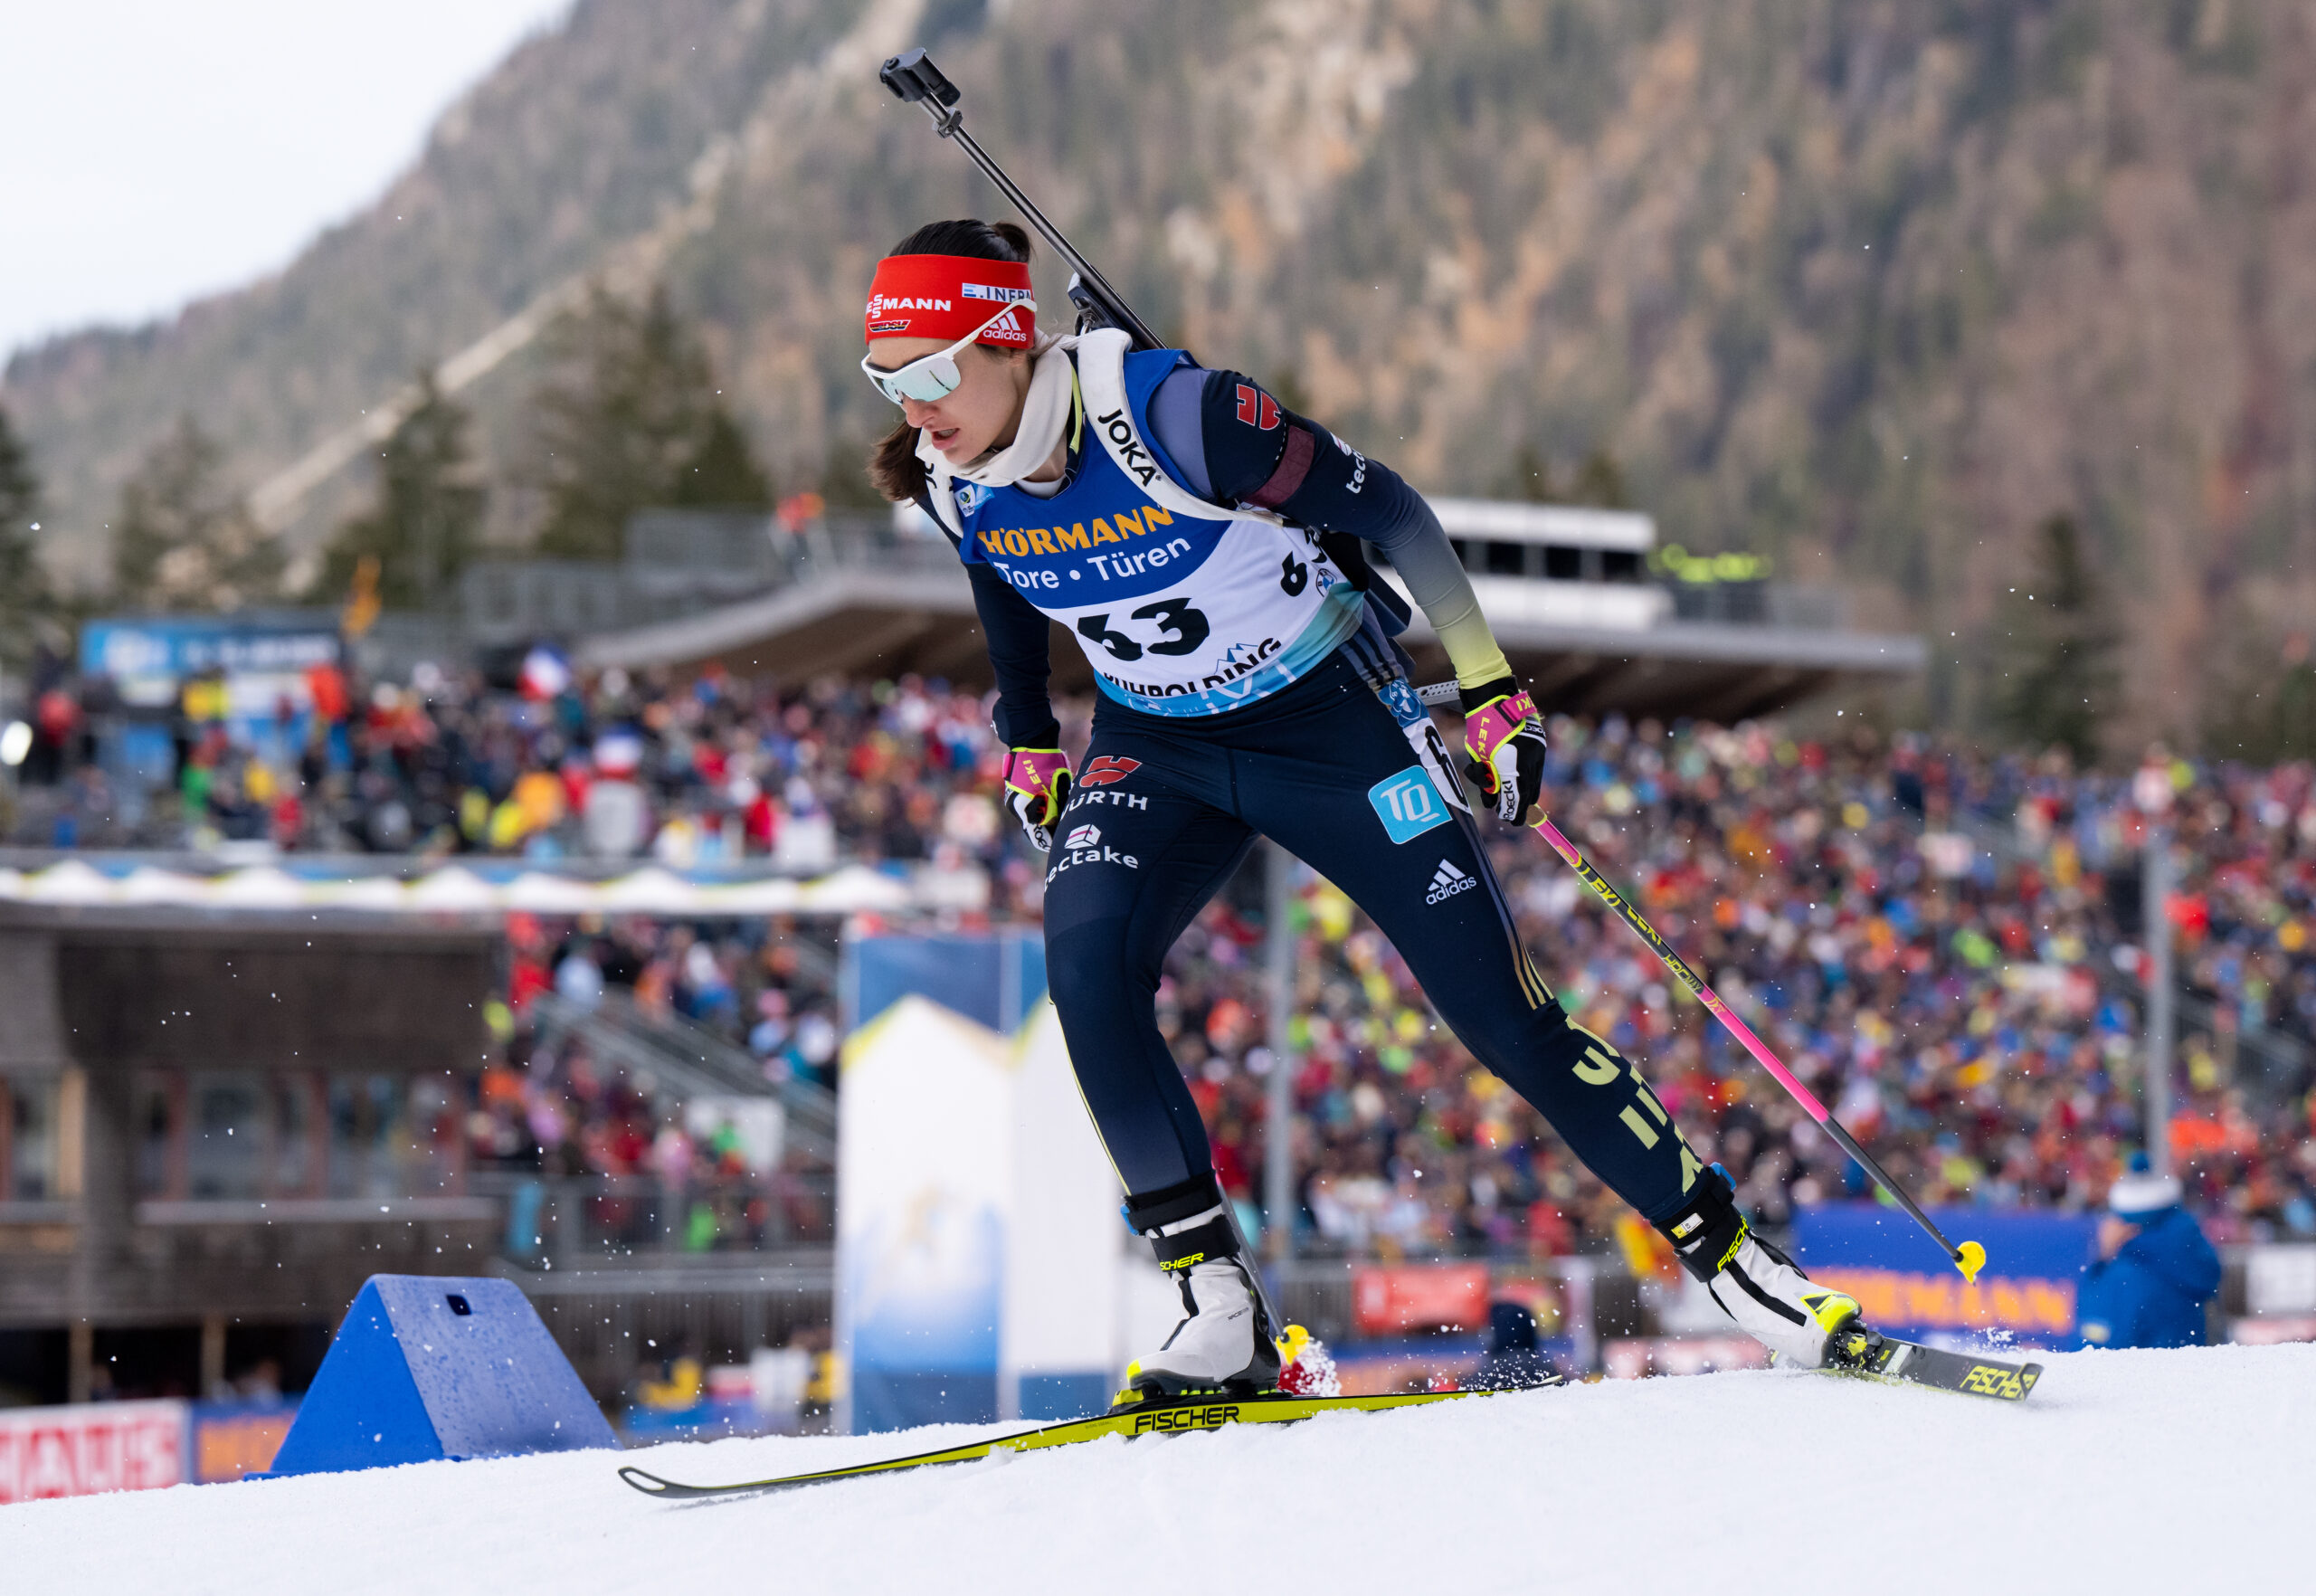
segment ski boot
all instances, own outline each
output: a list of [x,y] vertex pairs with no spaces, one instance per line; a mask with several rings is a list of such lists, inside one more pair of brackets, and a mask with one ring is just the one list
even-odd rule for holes
[[1881,1338],[1865,1327],[1857,1302],[1845,1294],[1815,1285],[1782,1251],[1753,1234],[1734,1202],[1733,1187],[1717,1164],[1705,1171],[1690,1202],[1660,1227],[1692,1276],[1704,1283],[1719,1306],[1737,1326],[1770,1348],[1773,1363],[1813,1369],[1854,1363],[1866,1356]]
[[1208,1393],[1249,1395],[1277,1387],[1282,1364],[1276,1333],[1240,1250],[1239,1234],[1211,1173],[1128,1202],[1127,1219],[1135,1230],[1152,1242],[1158,1262],[1179,1287],[1185,1316],[1158,1349],[1128,1365],[1126,1389],[1120,1392],[1114,1411],[1144,1402]]

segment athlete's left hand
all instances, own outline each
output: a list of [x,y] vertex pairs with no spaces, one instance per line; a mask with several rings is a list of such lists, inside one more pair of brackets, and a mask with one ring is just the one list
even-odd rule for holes
[[1530,825],[1541,815],[1546,743],[1543,726],[1526,690],[1514,678],[1506,677],[1460,693],[1466,717],[1466,774],[1494,803],[1498,817],[1507,824]]

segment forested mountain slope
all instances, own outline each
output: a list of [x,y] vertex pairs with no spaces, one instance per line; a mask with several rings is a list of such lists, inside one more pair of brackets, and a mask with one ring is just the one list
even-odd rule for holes
[[[873,81],[877,56],[922,40],[965,90],[970,125],[1154,322],[1206,357],[1281,383],[1314,413],[1437,491],[1516,491],[1523,448],[1561,467],[1605,446],[1670,541],[1771,552],[1788,572],[1848,582],[1870,618],[1931,628],[1946,650],[1931,707],[1964,706],[1993,612],[2044,516],[2073,511],[2132,623],[2131,686],[2146,728],[2178,723],[2246,646],[2273,652],[2316,600],[2316,11],[2290,0],[1543,0],[1496,5],[1432,0],[1187,0],[1125,8],[1081,1],[584,0],[565,30],[527,45],[444,121],[417,166],[369,214],[327,236],[282,275],[137,333],[90,332],[18,356],[1,391],[49,474],[63,564],[93,569],[114,483],[182,409],[223,431],[252,483],[562,280],[698,200],[663,261],[679,305],[699,318],[760,450],[786,486],[837,475],[890,413],[856,375],[859,299],[873,259],[919,219],[998,205],[985,184]],[[527,377],[518,356],[472,388],[499,469],[519,470]],[[1062,300],[1049,261],[1039,275],[1049,318]],[[522,496],[504,494],[501,531],[519,532]]]

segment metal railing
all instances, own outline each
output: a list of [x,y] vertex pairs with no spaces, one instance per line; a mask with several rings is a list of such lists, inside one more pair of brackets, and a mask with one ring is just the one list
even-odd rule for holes
[[[2176,1026],[2188,1026],[2235,1050],[2233,1078],[2260,1104],[2271,1108],[2302,1093],[2316,1081],[2316,1045],[2291,1031],[2267,1025],[2244,1026],[2226,1012],[2216,994],[2193,985],[2183,974],[2174,978],[2170,991]],[[2019,841],[2014,826],[1992,815],[1959,808],[1947,819],[1947,829],[1966,838],[1973,850],[1993,860],[1998,869],[2044,864],[2041,854]],[[2143,982],[2117,969],[2103,956],[2091,961],[2101,992],[2145,1006],[2149,990]]]
[[916,537],[896,530],[890,516],[836,513],[791,531],[770,515],[754,519],[707,513],[646,511],[630,524],[628,554],[622,561],[494,560],[477,562],[460,577],[460,622],[469,641],[489,644],[546,635],[574,637],[652,624],[774,592],[826,575],[859,570],[964,575],[953,548],[939,536]]
[[754,1257],[804,1247],[831,1247],[834,1239],[835,1176],[826,1172],[783,1167],[770,1171],[677,1183],[651,1174],[566,1176],[500,1171],[476,1172],[468,1178],[470,1192],[496,1201],[504,1217],[498,1249],[512,1267],[552,1272]]
[[1697,584],[1667,579],[1658,584],[1672,595],[1674,618],[1680,621],[1767,626],[1815,631],[1841,631],[1848,625],[1846,596],[1836,589],[1765,581]]
[[822,1165],[833,1165],[836,1151],[836,1096],[814,1083],[793,1078],[768,1079],[764,1064],[747,1050],[679,1014],[646,1011],[623,993],[610,991],[587,1005],[554,993],[539,993],[532,999],[531,1012],[543,1040],[552,1044],[574,1038],[596,1061],[625,1070],[648,1092],[664,1091],[679,1099],[716,1096],[776,1097],[785,1111],[784,1147]]
[[833,1252],[825,1247],[697,1259],[612,1260],[582,1268],[546,1270],[502,1266],[499,1272],[518,1284],[593,1393],[605,1401],[627,1394],[639,1375],[655,1371],[670,1354],[687,1354],[710,1363],[745,1362],[757,1348],[786,1345],[801,1335],[826,1336],[834,1315]]
[[2316,1076],[2316,1049],[2290,1033],[2264,1025],[2245,1027],[2216,999],[2181,982],[2175,986],[2174,1011],[2183,1027],[2201,1030],[2217,1046],[2234,1049],[2234,1080],[2261,1104],[2273,1108],[2302,1094]]

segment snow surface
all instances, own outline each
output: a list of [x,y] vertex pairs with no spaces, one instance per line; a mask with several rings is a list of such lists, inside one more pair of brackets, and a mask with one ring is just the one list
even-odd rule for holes
[[[1027,1591],[1362,1592],[1590,1591],[1856,1591],[2286,1590],[2316,1588],[2316,1557],[2301,1516],[2316,1490],[2316,1344],[2059,1355],[2028,1403],[2015,1405],[1779,1371],[1609,1382],[1277,1427],[1079,1447],[724,1503],[651,1502],[615,1479],[611,1453],[561,1454],[26,1504],[0,1509],[0,1583],[12,1592],[533,1592]],[[947,1426],[900,1435],[674,1443],[624,1458],[688,1482],[759,1477],[919,1450],[997,1430]]]

